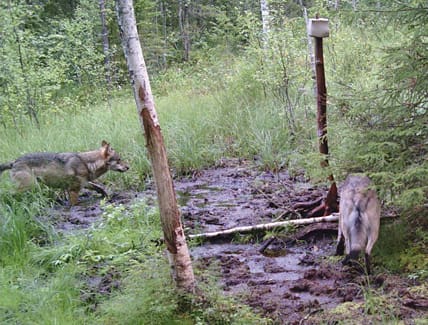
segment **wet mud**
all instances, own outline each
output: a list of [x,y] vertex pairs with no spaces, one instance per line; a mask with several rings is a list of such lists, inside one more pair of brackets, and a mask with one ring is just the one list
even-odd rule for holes
[[[291,233],[284,230],[269,233],[243,234],[203,242],[190,241],[190,250],[195,269],[201,270],[198,281],[203,281],[210,275],[215,275],[222,292],[250,306],[253,310],[274,320],[275,324],[312,324],[344,322],[348,324],[381,323],[386,319],[391,319],[409,324],[428,318],[427,286],[405,278],[388,274],[375,267],[374,275],[369,277],[355,270],[342,267],[339,258],[333,256],[335,249],[336,224],[310,225]],[[183,225],[187,234],[194,234],[224,230],[230,228],[305,217],[306,212],[295,208],[296,204],[325,196],[327,189],[315,187],[308,182],[303,175],[291,176],[284,170],[275,173],[258,169],[253,162],[234,160],[223,160],[215,167],[201,171],[189,177],[175,178],[174,183],[182,214]],[[52,214],[57,216],[57,228],[61,231],[71,231],[88,227],[99,218],[102,211],[98,198],[93,198],[90,193],[84,195],[79,206],[69,209],[53,208]],[[150,187],[143,193],[114,193],[109,201],[114,204],[127,204],[140,197],[155,197],[154,190]],[[89,285],[94,288],[102,287],[105,291],[104,279],[93,279]],[[118,285],[116,280],[106,282]]]

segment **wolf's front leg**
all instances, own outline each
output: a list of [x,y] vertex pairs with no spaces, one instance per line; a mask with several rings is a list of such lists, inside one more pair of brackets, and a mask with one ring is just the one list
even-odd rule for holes
[[78,204],[78,201],[79,191],[75,191],[71,190],[69,192],[69,197],[70,205],[73,206]]
[[339,219],[338,234],[336,250],[335,256],[340,256],[344,254],[345,244],[345,239],[341,229],[341,223]]
[[88,182],[86,187],[95,191],[100,194],[104,197],[108,197],[108,194],[102,186],[96,183],[92,182]]

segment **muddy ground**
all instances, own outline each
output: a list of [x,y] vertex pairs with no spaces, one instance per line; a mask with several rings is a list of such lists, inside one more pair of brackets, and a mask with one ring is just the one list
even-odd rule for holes
[[[335,249],[336,224],[326,224],[302,227],[291,233],[284,230],[269,233],[249,234],[237,234],[231,237],[202,242],[192,242],[190,246],[194,267],[202,271],[200,281],[209,273],[217,275],[219,284],[225,295],[230,295],[250,306],[253,310],[274,320],[276,324],[311,324],[343,322],[347,324],[384,323],[386,318],[410,324],[428,319],[428,309],[427,286],[396,275],[391,275],[375,265],[373,276],[367,277],[354,270],[342,268],[338,259],[333,256]],[[184,227],[187,234],[217,231],[237,227],[305,217],[305,211],[296,209],[296,203],[313,200],[325,195],[326,188],[316,188],[306,181],[303,175],[292,177],[285,170],[275,173],[259,170],[253,162],[234,160],[219,161],[216,167],[198,172],[191,176],[175,179],[175,187],[181,208]],[[62,216],[57,226],[62,232],[89,226],[100,217],[101,210],[98,201],[90,198],[93,194],[85,193],[79,206],[68,210],[58,207],[55,213]],[[110,200],[115,204],[127,204],[137,197],[146,196],[154,197],[154,191],[150,188],[144,193],[115,193]]]

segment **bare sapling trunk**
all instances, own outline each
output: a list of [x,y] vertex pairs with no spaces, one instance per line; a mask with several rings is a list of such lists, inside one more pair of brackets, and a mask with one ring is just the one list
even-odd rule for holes
[[314,90],[314,95],[315,97],[317,93],[316,82],[316,77],[315,58],[314,51],[311,36],[309,35],[308,24],[309,21],[307,12],[307,8],[303,5],[303,0],[299,0],[301,8],[302,6],[303,16],[306,24],[307,34],[307,42],[308,52],[309,62],[311,69],[312,78],[314,81],[313,92]]
[[260,0],[260,5],[262,21],[262,30],[263,40],[262,38],[263,44],[263,48],[266,49],[268,48],[268,44],[270,29],[270,16],[268,0]]
[[339,10],[340,2],[340,0],[335,0],[335,4],[334,8],[337,12]]
[[255,225],[249,226],[245,226],[228,229],[214,232],[189,235],[189,238],[198,238],[205,239],[234,234],[237,233],[246,233],[256,231],[265,231],[281,227],[285,227],[289,225],[304,225],[321,222],[333,222],[338,221],[339,217],[337,214],[333,214],[326,216],[313,218],[309,218],[290,220]]
[[[339,219],[339,213],[334,213],[326,216],[306,218],[289,220],[248,226],[244,226],[222,230],[213,232],[205,233],[193,234],[189,235],[189,238],[194,239],[207,239],[225,236],[227,236],[238,233],[262,232],[291,225],[307,225],[319,223],[333,222],[337,222]],[[385,215],[381,218],[392,218],[397,217],[394,215],[387,216]]]
[[116,8],[122,43],[129,71],[138,113],[144,131],[148,153],[151,163],[156,186],[162,226],[169,260],[172,268],[173,278],[179,290],[189,293],[194,292],[195,282],[191,261],[184,233],[180,219],[180,213],[170,172],[162,134],[158,120],[150,84],[137,29],[132,0],[116,0]]
[[183,56],[183,60],[187,62],[189,61],[190,55],[190,47],[191,47],[189,31],[189,5],[188,0],[179,0],[179,7],[178,14],[180,31],[183,44],[183,50],[184,48]]
[[107,25],[106,20],[106,15],[105,0],[99,0],[100,15],[101,23],[102,31],[101,29],[102,35],[102,42],[103,46],[104,60],[105,78],[108,91],[110,92],[111,84],[111,80],[110,57],[110,49],[109,42]]

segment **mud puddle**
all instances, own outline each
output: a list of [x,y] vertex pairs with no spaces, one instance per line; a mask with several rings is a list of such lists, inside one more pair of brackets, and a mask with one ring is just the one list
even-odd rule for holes
[[363,296],[359,285],[348,285],[349,277],[342,273],[339,267],[328,263],[325,258],[330,256],[334,250],[331,239],[318,240],[314,244],[304,243],[296,244],[285,248],[281,245],[279,256],[266,256],[260,253],[259,249],[261,245],[256,243],[248,244],[206,244],[191,249],[195,267],[217,274],[220,279],[219,283],[226,294],[233,296],[252,307],[261,314],[271,317],[281,324],[297,324],[308,315],[332,308],[346,301],[362,301]]
[[[247,235],[237,235],[231,238],[204,243],[190,248],[195,268],[202,270],[201,274],[214,273],[225,295],[230,295],[250,306],[256,311],[273,319],[278,324],[312,324],[344,322],[355,324],[375,322],[382,322],[382,316],[412,324],[415,318],[424,319],[427,314],[428,300],[421,294],[412,293],[411,287],[416,283],[386,274],[378,274],[370,278],[348,269],[343,269],[338,259],[334,258],[337,224],[326,224],[307,226],[290,237],[284,233],[280,233],[275,237],[262,239],[265,234],[261,234],[256,242]],[[258,169],[253,163],[236,160],[228,160],[220,163],[216,168],[204,170],[194,177],[174,180],[180,203],[185,231],[191,234],[224,230],[230,228],[305,217],[306,211],[294,208],[301,202],[315,201],[326,194],[327,189],[314,187],[302,175],[291,177],[286,170],[275,173]],[[367,311],[367,292],[374,292],[375,308]],[[410,298],[419,308],[408,308],[413,303],[400,301],[402,293]]]
[[[96,222],[100,220],[103,212],[103,205],[101,196],[84,189],[79,197],[79,204],[75,206],[69,206],[69,203],[65,200],[58,200],[57,204],[55,205],[47,211],[47,215],[40,217],[42,219],[50,219],[49,223],[53,225],[58,232],[63,233],[82,230],[88,228]],[[116,192],[112,192],[105,203],[117,205],[128,205],[134,200],[142,197],[143,193],[125,192],[120,193]]]
[[[337,225],[325,224],[321,227],[307,226],[290,240],[285,233],[278,233],[267,244],[263,233],[255,241],[253,236],[241,235],[226,239],[201,243],[191,243],[190,249],[195,268],[201,270],[198,282],[213,273],[225,295],[230,295],[248,305],[256,311],[273,319],[276,324],[311,324],[344,322],[353,324],[368,323],[381,323],[384,316],[411,324],[417,319],[428,319],[427,287],[404,278],[378,272],[369,278],[341,267],[339,260],[331,257],[335,249],[335,234]],[[201,171],[193,176],[175,179],[174,183],[182,214],[183,225],[187,234],[217,231],[237,227],[305,217],[305,212],[295,208],[296,203],[314,200],[325,195],[327,189],[314,187],[301,175],[292,177],[285,171],[274,173],[258,169],[253,162],[234,160],[223,160],[215,167]],[[65,232],[88,227],[99,218],[102,210],[98,199],[92,199],[89,194],[83,197],[81,206],[70,208],[54,208],[53,214],[58,216],[57,228]],[[113,204],[129,204],[137,197],[155,197],[153,188],[142,193],[115,193],[109,201]],[[368,289],[374,290],[375,299],[371,311],[366,305]]]

